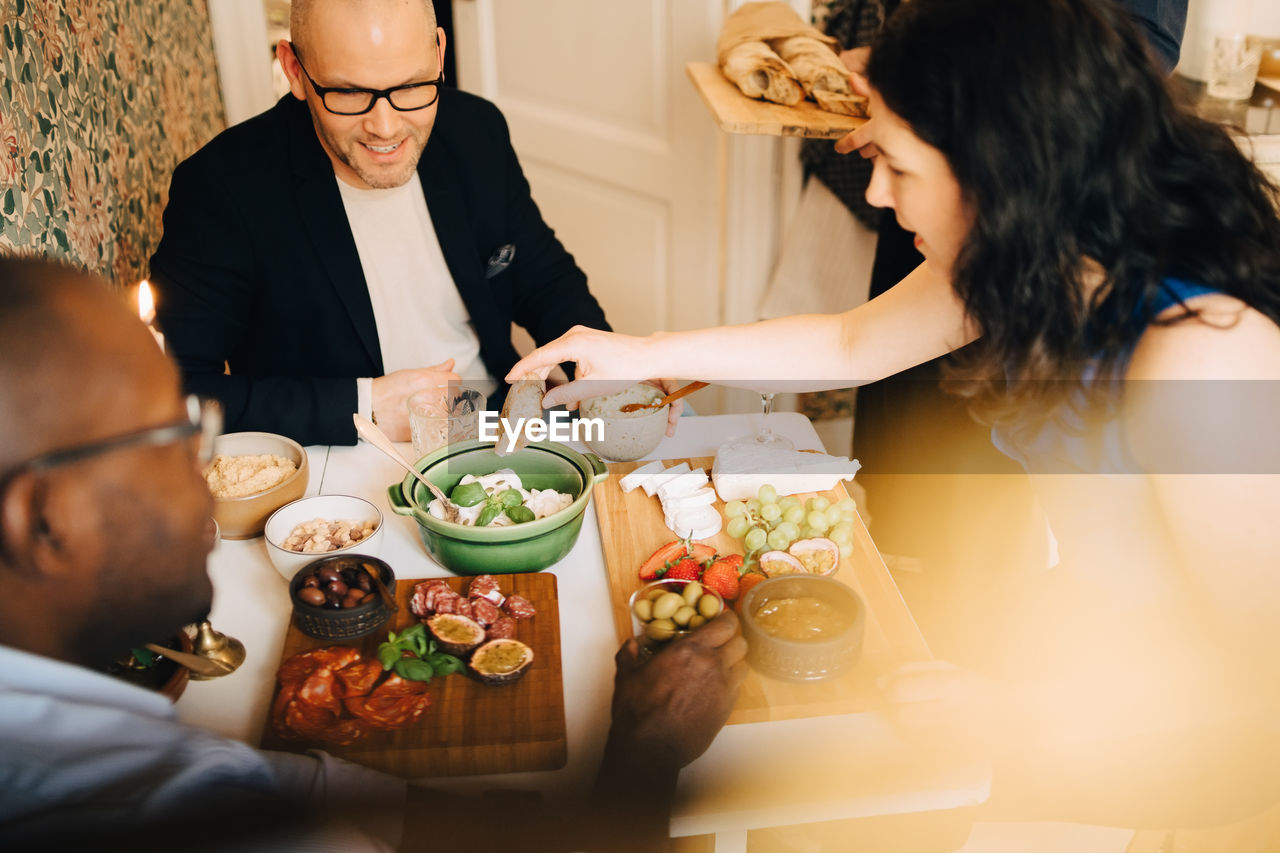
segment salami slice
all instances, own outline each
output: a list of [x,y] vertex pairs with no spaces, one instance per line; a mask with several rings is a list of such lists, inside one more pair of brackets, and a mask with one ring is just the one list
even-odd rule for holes
[[491,601],[487,598],[479,597],[471,600],[473,614],[472,618],[482,626],[486,628],[503,616],[502,611]]
[[373,659],[364,659],[341,669],[336,673],[339,683],[339,692],[343,697],[362,696],[367,695],[373,688],[383,671],[380,661]]
[[536,610],[530,601],[522,596],[516,594],[512,594],[506,598],[505,604],[503,608],[509,615],[517,619],[526,619],[533,618],[536,614]]
[[373,727],[386,730],[392,730],[403,727],[418,720],[430,705],[430,695],[424,694],[418,696],[408,695],[404,696],[362,697],[344,699],[344,705],[350,713]]
[[484,599],[496,606],[500,607],[505,599],[494,576],[485,574],[475,577],[471,582],[468,589],[468,598],[472,600],[479,599]]
[[341,714],[341,704],[335,692],[335,679],[333,671],[327,668],[320,667],[298,688],[297,700],[330,712],[337,716]]
[[411,611],[420,618],[426,618],[436,612],[436,597],[442,592],[451,592],[447,583],[439,578],[421,582],[415,585],[410,604]]
[[383,682],[374,689],[370,695],[374,697],[393,696],[416,695],[425,693],[428,687],[425,683],[403,679],[393,673]]
[[289,683],[300,684],[313,674],[317,669],[322,667],[334,670],[340,669],[360,659],[360,654],[356,649],[345,647],[332,646],[299,653],[286,660],[281,666],[277,675],[282,684]]
[[501,639],[514,639],[516,632],[516,621],[513,617],[503,615],[486,629],[486,640]]

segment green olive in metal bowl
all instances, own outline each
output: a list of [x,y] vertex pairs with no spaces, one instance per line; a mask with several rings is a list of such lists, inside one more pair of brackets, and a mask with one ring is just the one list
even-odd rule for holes
[[595,454],[583,454],[557,442],[537,442],[507,456],[498,456],[493,443],[475,440],[447,445],[417,461],[417,470],[448,495],[465,475],[483,476],[507,467],[517,473],[525,489],[551,489],[574,496],[570,506],[543,518],[507,526],[474,527],[444,521],[429,514],[427,506],[432,498],[428,490],[410,474],[387,490],[392,512],[415,519],[424,549],[441,565],[459,575],[502,574],[543,570],[561,560],[575,545],[594,484],[608,476],[607,468]]

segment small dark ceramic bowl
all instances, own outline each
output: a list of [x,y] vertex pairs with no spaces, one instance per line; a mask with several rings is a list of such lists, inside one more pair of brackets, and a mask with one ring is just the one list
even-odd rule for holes
[[295,625],[306,635],[323,640],[346,640],[367,636],[386,624],[393,613],[376,593],[374,599],[348,609],[334,609],[307,604],[299,600],[298,593],[306,578],[320,568],[330,566],[340,570],[346,568],[375,567],[394,601],[396,583],[395,576],[390,566],[378,558],[357,554],[344,553],[320,558],[301,567],[291,580],[289,588]]
[[[164,656],[158,655],[153,666],[145,669],[135,669],[124,663],[132,657],[126,654],[120,661],[111,665],[107,673],[128,682],[160,693],[175,702],[181,697],[190,679],[190,671],[185,667]],[[180,630],[174,636],[164,639],[160,644],[170,648],[174,648],[187,653],[193,653],[192,641],[185,631]]]
[[609,475],[606,466],[593,454],[583,454],[556,442],[538,442],[506,457],[497,456],[493,443],[475,440],[447,445],[417,461],[416,466],[426,478],[448,494],[466,474],[482,476],[507,467],[515,471],[526,489],[552,489],[575,496],[570,506],[546,517],[518,525],[478,528],[445,521],[431,516],[425,508],[432,498],[428,490],[410,474],[387,490],[392,512],[412,517],[417,523],[420,537],[427,552],[444,567],[459,575],[497,574],[536,571],[552,566],[566,555],[575,544],[594,485]]
[[[829,576],[788,574],[767,580],[752,587],[744,597],[741,606],[742,633],[748,644],[748,663],[760,673],[783,680],[806,681],[826,679],[842,673],[856,662],[860,654],[865,631],[866,611],[862,600],[852,588]],[[758,615],[763,606],[782,599],[816,599],[831,608],[840,627],[816,639],[788,639],[771,632],[759,621]]]

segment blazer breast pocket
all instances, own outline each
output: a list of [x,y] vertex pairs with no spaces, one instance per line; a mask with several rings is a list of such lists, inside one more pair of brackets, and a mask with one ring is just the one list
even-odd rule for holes
[[486,263],[485,278],[491,279],[505,271],[510,266],[514,259],[516,250],[515,244],[506,244],[496,249]]

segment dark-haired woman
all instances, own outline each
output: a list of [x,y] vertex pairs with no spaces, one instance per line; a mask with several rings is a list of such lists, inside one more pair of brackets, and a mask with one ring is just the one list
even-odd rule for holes
[[993,638],[978,674],[943,665],[901,673],[890,689],[900,720],[934,732],[949,725],[980,738],[996,763],[992,800],[1031,815],[1136,825],[1228,820],[1280,798],[1276,696],[1280,665],[1280,464],[1275,436],[1280,419],[1280,194],[1220,130],[1173,101],[1131,21],[1107,0],[913,0],[892,17],[874,47],[868,71],[873,118],[857,140],[877,157],[868,199],[894,211],[927,261],[900,285],[842,316],[796,316],[757,324],[634,338],[578,329],[525,358],[512,375],[575,360],[580,380],[550,392],[548,405],[598,393],[613,380],[686,374],[751,387],[802,380],[811,389],[869,382],[978,340],[956,370],[975,411],[993,423],[993,439],[1031,473],[1059,544],[1061,563],[1016,594],[992,595],[993,611],[973,602],[975,633]]

